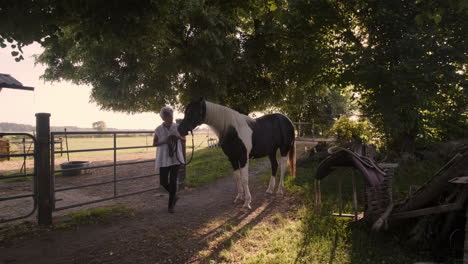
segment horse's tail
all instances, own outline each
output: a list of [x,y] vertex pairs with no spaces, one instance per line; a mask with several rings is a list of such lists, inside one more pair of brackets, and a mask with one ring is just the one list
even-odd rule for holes
[[296,176],[296,142],[294,138],[290,149],[288,153],[288,165],[290,169],[291,175],[294,179]]

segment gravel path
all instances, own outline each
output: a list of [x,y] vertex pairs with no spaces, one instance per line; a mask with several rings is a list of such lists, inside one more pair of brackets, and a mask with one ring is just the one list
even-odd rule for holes
[[288,210],[290,201],[287,197],[265,196],[266,188],[259,179],[259,175],[269,168],[269,163],[265,160],[250,170],[250,185],[253,198],[252,210],[241,209],[241,204],[233,204],[234,192],[234,184],[232,179],[229,175],[212,184],[201,188],[185,190],[180,193],[180,199],[177,205],[175,214],[168,214],[167,209],[167,194],[160,192],[154,192],[110,201],[99,205],[123,204],[135,209],[135,215],[127,218],[117,219],[109,224],[102,224],[82,226],[75,230],[54,231],[33,239],[17,241],[0,245],[0,263],[49,263],[184,263],[205,263],[207,259],[216,257],[223,247],[222,235],[223,231],[222,225],[226,223],[240,230],[249,226],[255,225],[276,214]]

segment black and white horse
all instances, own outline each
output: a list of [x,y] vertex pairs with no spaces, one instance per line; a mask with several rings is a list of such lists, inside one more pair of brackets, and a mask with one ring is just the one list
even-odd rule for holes
[[276,155],[278,148],[281,155],[280,164],[280,179],[277,191],[277,194],[283,195],[284,176],[287,162],[294,178],[295,174],[295,136],[293,124],[289,118],[281,114],[269,114],[256,119],[251,118],[227,107],[206,101],[202,98],[192,102],[186,107],[185,116],[183,120],[178,127],[179,133],[183,136],[187,135],[189,131],[202,124],[207,124],[214,130],[218,137],[220,146],[229,159],[234,170],[233,176],[237,187],[237,195],[234,201],[244,200],[244,206],[250,209],[251,197],[248,185],[248,170],[249,158],[259,158],[268,156],[271,162],[272,174],[267,191],[268,194],[272,194],[275,187],[275,178],[278,166]]

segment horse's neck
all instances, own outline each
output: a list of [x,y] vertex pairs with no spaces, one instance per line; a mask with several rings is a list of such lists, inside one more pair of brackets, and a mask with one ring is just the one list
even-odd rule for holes
[[214,131],[221,140],[224,134],[224,133],[229,126],[234,126],[236,129],[241,120],[248,118],[248,117],[241,114],[229,108],[213,103],[206,101],[206,109],[205,124],[209,125]]

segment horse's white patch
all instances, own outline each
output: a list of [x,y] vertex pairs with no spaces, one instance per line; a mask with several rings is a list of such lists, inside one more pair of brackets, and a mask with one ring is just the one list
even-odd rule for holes
[[244,189],[244,196],[245,198],[243,206],[245,208],[251,209],[251,204],[250,206],[251,200],[251,195],[249,189],[248,183],[249,179],[248,168],[248,161],[246,165],[246,166],[242,168],[241,168],[240,172],[241,172],[242,185]]
[[215,132],[220,140],[223,136],[223,135],[229,126],[233,126],[236,130],[239,137],[242,141],[247,150],[247,157],[249,157],[248,153],[249,154],[252,148],[252,129],[248,126],[248,122],[256,122],[252,118],[241,114],[236,111],[224,106],[209,102],[210,101],[205,101],[206,108],[206,112],[205,119],[204,123],[212,127]]
[[234,201],[234,203],[235,203],[240,200],[244,201],[244,189],[243,189],[241,177],[240,170],[235,170],[233,173],[233,177],[236,185],[237,193],[236,197]]
[[285,157],[281,157],[280,162],[280,180],[278,185],[277,194],[281,195],[283,194],[284,180],[284,176],[286,171],[287,161],[287,156],[283,156]]
[[271,194],[273,193],[275,186],[275,176],[271,176],[267,191],[266,192],[266,193]]
[[[229,126],[232,126],[237,132],[238,136],[246,148],[246,152],[247,161],[244,167],[240,168],[238,176],[234,171],[234,177],[235,179],[238,193],[235,200],[241,199],[242,191],[244,196],[244,205],[242,206],[250,209],[251,197],[248,184],[248,159],[250,152],[252,149],[252,136],[253,132],[251,128],[249,127],[248,122],[256,122],[251,118],[236,111],[224,106],[205,101],[206,111],[204,123],[212,127],[219,139],[222,139]],[[236,180],[237,176],[239,180]]]

